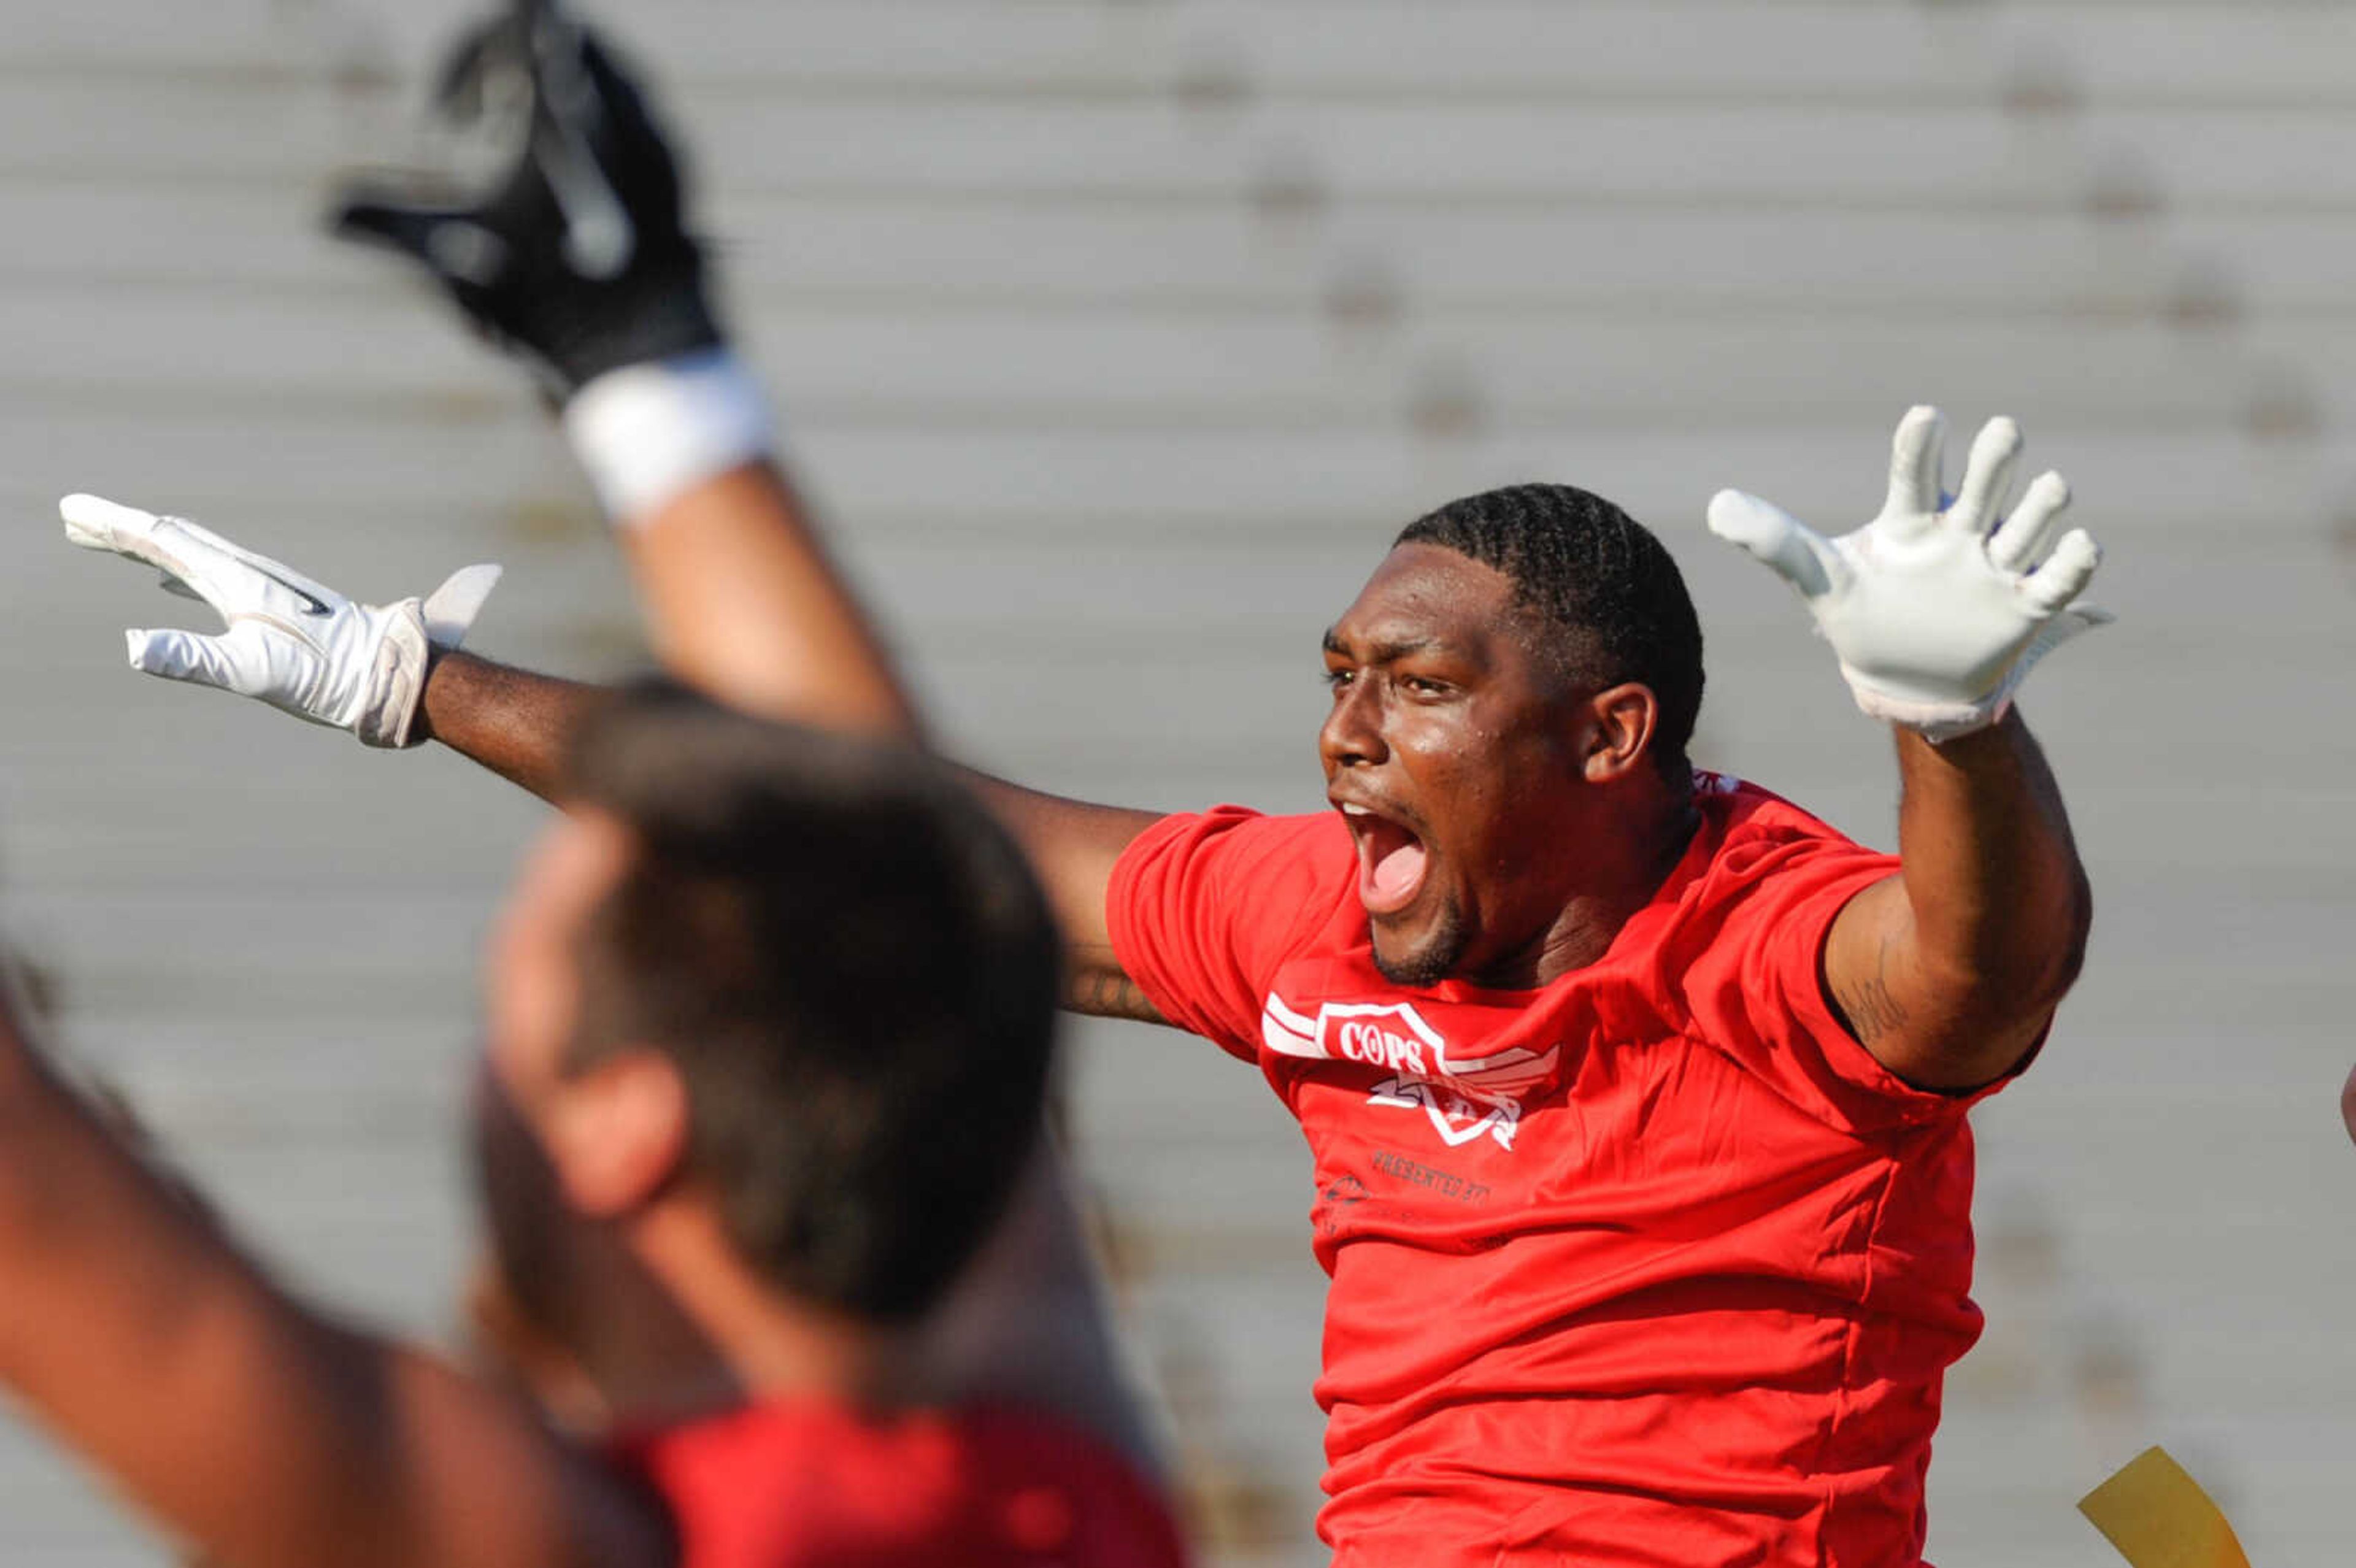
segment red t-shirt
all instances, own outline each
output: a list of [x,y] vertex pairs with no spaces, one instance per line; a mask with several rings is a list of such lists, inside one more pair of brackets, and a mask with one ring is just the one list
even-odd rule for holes
[[679,1568],[1182,1568],[1187,1560],[1174,1520],[1160,1494],[1125,1458],[1078,1427],[1053,1418],[1004,1409],[971,1408],[877,1419],[830,1402],[802,1401],[763,1405],[623,1439],[609,1450],[616,1465],[650,1488],[669,1513],[680,1541]]
[[1257,1063],[1301,1123],[1315,1160],[1314,1251],[1331,1277],[1319,1400],[1328,1415],[1323,1536],[1344,1568],[1448,1568],[1568,1562],[1598,1568],[1909,1568],[1922,1560],[1923,1483],[1944,1369],[1974,1344],[1982,1322],[1970,1286],[1971,1099],[1911,1089],[1847,1034],[1823,997],[1818,961],[1828,923],[1847,901],[1897,867],[1765,791],[1706,773],[1697,777],[1702,825],[1678,867],[1595,964],[1532,991],[1393,987],[1374,968],[1354,846],[1338,814],[1270,819],[1236,807],[1164,820],[1138,838],[1113,874],[1108,910],[1119,960],[1168,1019]]

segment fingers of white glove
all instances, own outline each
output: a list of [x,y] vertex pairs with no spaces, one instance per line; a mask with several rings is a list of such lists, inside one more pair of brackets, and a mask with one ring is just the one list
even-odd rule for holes
[[2036,612],[2042,615],[2053,615],[2078,597],[2089,584],[2103,558],[2100,549],[2083,530],[2072,529],[2061,539],[2045,563],[2021,581],[2021,591]]
[[1930,517],[1940,510],[1944,422],[1943,414],[1934,407],[1921,404],[1910,410],[1899,424],[1893,442],[1889,496],[1884,516]]
[[233,658],[219,639],[177,630],[152,631],[134,629],[125,633],[130,665],[135,669],[159,677],[209,686],[243,695],[251,695]]
[[279,561],[248,549],[198,524],[184,518],[169,518],[173,531],[215,553],[220,558],[236,563],[260,578],[271,580],[315,601],[323,611],[336,609],[346,602],[341,594]]
[[2002,514],[2023,444],[2018,423],[2003,415],[1987,421],[1975,440],[1963,480],[1949,516],[1954,525],[1975,533],[1985,531],[1990,521]]
[[155,514],[87,495],[73,495],[61,499],[59,509],[70,541],[87,548],[104,549],[155,567],[227,617],[253,599],[262,586],[260,575],[242,558],[242,552],[186,519]]
[[441,648],[460,647],[476,617],[504,572],[501,565],[486,563],[466,567],[455,573],[423,601],[421,611],[429,642]]
[[152,532],[159,518],[154,514],[109,501],[95,496],[78,493],[60,499],[59,511],[68,540],[84,548],[105,550],[163,567],[154,549]]
[[251,599],[259,583],[233,547],[187,520],[112,502],[94,496],[79,494],[64,497],[59,506],[69,540],[87,548],[102,549],[153,566],[164,574],[167,590],[210,603],[225,618]]
[[2024,572],[2043,558],[2051,542],[2059,518],[2072,499],[2066,481],[2057,473],[2048,472],[2031,482],[2014,510],[1991,537],[1987,549],[1989,559],[1998,569],[2010,572]]
[[1708,513],[1708,527],[1718,537],[1740,547],[1780,574],[1808,600],[1817,600],[1846,583],[1846,568],[1829,542],[1772,504],[1739,491],[1724,490],[1712,498]]

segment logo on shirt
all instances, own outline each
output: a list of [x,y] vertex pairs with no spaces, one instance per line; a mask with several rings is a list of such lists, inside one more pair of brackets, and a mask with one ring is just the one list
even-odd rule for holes
[[1430,1078],[1493,1093],[1513,1094],[1540,1083],[1551,1074],[1559,1058],[1559,1046],[1537,1052],[1518,1046],[1483,1057],[1456,1057],[1443,1037],[1408,1003],[1365,1004],[1325,1003],[1313,1017],[1297,1011],[1272,992],[1264,1002],[1262,1043],[1274,1054],[1296,1058],[1356,1062],[1416,1078]]
[[1487,1135],[1503,1149],[1511,1151],[1521,1112],[1519,1102],[1512,1097],[1456,1090],[1421,1080],[1394,1077],[1375,1087],[1368,1104],[1422,1110],[1440,1136],[1450,1147],[1459,1147]]
[[1376,1067],[1389,1074],[1370,1094],[1369,1104],[1422,1109],[1449,1147],[1462,1147],[1485,1135],[1510,1151],[1522,1108],[1517,1095],[1550,1077],[1559,1059],[1559,1046],[1539,1052],[1517,1046],[1478,1058],[1453,1055],[1446,1039],[1408,1003],[1324,1003],[1313,1017],[1297,1010],[1271,992],[1263,1008],[1263,1044],[1275,1054],[1301,1059],[1337,1061]]
[[1345,1173],[1323,1190],[1317,1226],[1320,1235],[1331,1236],[1338,1228],[1343,1215],[1365,1201],[1369,1195],[1365,1183],[1357,1176]]

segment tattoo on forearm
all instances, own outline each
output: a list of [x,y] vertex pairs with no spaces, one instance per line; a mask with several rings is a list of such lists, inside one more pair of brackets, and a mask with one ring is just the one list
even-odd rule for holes
[[1067,987],[1066,1001],[1071,1009],[1087,1015],[1160,1024],[1168,1021],[1131,978],[1119,970],[1092,969],[1074,975]]
[[1874,976],[1837,992],[1834,998],[1853,1035],[1861,1042],[1869,1044],[1891,1031],[1903,1028],[1909,1020],[1908,1009],[1891,993],[1887,978],[1893,936],[1885,933],[1879,943]]

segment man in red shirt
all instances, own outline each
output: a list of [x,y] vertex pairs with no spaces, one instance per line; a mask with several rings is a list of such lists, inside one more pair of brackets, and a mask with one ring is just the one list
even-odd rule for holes
[[[1923,1483],[1944,1370],[1971,1345],[1968,1106],[2027,1064],[2080,965],[2092,903],[2056,786],[2011,698],[2033,661],[2101,617],[2074,606],[2099,559],[2083,533],[2054,539],[2067,488],[2048,475],[2006,515],[2020,437],[2006,420],[1982,432],[1952,505],[1943,498],[1938,417],[1920,409],[1900,427],[1887,505],[1865,528],[1829,541],[1751,497],[1721,495],[1709,519],[1801,592],[1863,709],[1892,724],[1903,795],[1898,858],[1871,853],[1761,789],[1691,769],[1686,754],[1702,689],[1700,632],[1675,562],[1617,507],[1569,486],[1532,485],[1466,498],[1411,525],[1324,639],[1333,703],[1319,741],[1333,813],[1276,819],[1233,808],[1168,818],[976,782],[1041,871],[1065,931],[1068,1006],[1189,1029],[1258,1065],[1301,1123],[1316,1159],[1315,1247],[1333,1277],[1322,1401],[1331,1413],[1324,1536],[1345,1568],[1522,1563],[1897,1565],[1921,1561]],[[618,517],[642,510],[646,469],[700,478],[631,538],[669,664],[766,712],[856,716],[884,665],[823,560],[736,397],[691,342],[573,400],[566,419]],[[444,649],[398,703],[401,739],[441,738],[516,777],[536,777],[590,696]],[[428,232],[402,238],[477,318],[498,318]],[[305,708],[299,689],[165,658],[155,668]],[[661,613],[699,572],[714,580],[695,617]]]
[[1700,636],[1676,568],[1655,540],[1606,502],[1562,486],[1475,496],[1415,523],[1325,639],[1334,703],[1320,740],[1334,815],[1272,819],[1233,808],[1134,826],[1094,819],[1122,848],[1104,880],[1106,959],[1148,1009],[1256,1063],[1302,1124],[1316,1160],[1316,1252],[1332,1276],[1321,1402],[1329,1413],[1326,1535],[1342,1563],[1908,1564],[1921,1561],[1923,1483],[1944,1370],[1972,1345],[1969,1106],[2027,1063],[2080,965],[2090,901],[2052,778],[2008,699],[2029,661],[2100,615],[2069,609],[2095,560],[2083,535],[2050,541],[2065,491],[2049,477],[1998,527],[2018,432],[1991,424],[1953,507],[1941,506],[1936,416],[1919,410],[1901,428],[1890,504],[1866,530],[1828,542],[1750,497],[1720,496],[1712,525],[1786,571],[1809,597],[1866,709],[1899,720],[1901,857],[1873,854],[1763,790],[1688,768],[1684,752],[1701,692]]

